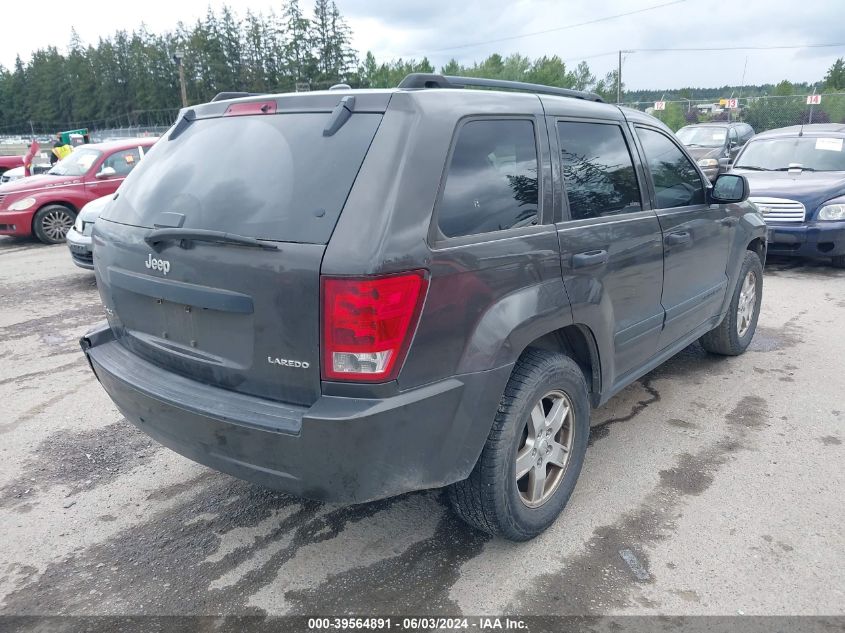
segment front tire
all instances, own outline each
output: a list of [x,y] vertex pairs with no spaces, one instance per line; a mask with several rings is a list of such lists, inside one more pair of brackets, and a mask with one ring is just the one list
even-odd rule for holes
[[548,351],[531,349],[522,354],[513,371],[502,398],[486,444],[469,478],[448,487],[448,498],[456,514],[469,524],[485,532],[516,541],[525,541],[537,536],[553,523],[565,506],[574,488],[582,466],[589,436],[590,412],[586,382],[582,371],[573,360],[564,355]]
[[63,243],[67,233],[73,225],[75,217],[72,211],[66,207],[61,205],[48,205],[39,210],[35,215],[33,221],[33,232],[39,240],[47,244],[56,244]]
[[746,351],[755,333],[762,301],[763,275],[762,263],[755,252],[746,251],[737,284],[726,316],[717,327],[703,335],[699,340],[704,349],[710,353],[731,356],[739,355]]

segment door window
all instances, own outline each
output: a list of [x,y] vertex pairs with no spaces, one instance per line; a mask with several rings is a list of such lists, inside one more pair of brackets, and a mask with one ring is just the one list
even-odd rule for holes
[[621,128],[614,124],[605,124],[562,121],[557,124],[561,153],[561,162],[571,219],[581,219],[635,212],[642,209],[640,191],[631,156]]
[[538,160],[533,121],[497,119],[493,120],[472,120],[460,128],[448,172],[438,214],[439,229],[446,237],[456,237],[497,231],[538,224]]
[[128,175],[141,159],[140,149],[136,147],[131,149],[117,152],[107,157],[102,166],[101,170],[105,168],[110,168],[114,169],[116,177],[124,177]]
[[692,163],[674,142],[658,131],[646,128],[637,128],[637,133],[644,150],[648,168],[651,174],[654,185],[657,208],[670,208],[705,204],[704,186],[698,171]]

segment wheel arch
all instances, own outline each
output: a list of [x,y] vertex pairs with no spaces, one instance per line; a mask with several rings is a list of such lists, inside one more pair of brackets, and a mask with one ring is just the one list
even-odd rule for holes
[[765,239],[761,237],[754,237],[746,246],[746,250],[752,251],[756,253],[761,261],[762,266],[766,264],[767,244]]
[[529,349],[542,349],[562,353],[571,358],[579,367],[584,375],[592,405],[597,407],[602,389],[601,363],[599,350],[593,332],[587,325],[578,323],[569,325],[550,331],[528,343],[522,353]]

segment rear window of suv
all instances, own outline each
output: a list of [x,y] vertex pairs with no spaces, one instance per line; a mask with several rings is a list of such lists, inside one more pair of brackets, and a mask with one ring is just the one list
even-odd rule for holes
[[167,135],[154,147],[125,180],[118,197],[102,216],[105,220],[131,225],[152,228],[157,216],[165,211],[185,215],[183,227],[222,231],[268,240],[307,243],[327,243],[382,117],[378,114],[356,113],[332,136],[322,136],[330,113],[295,113],[288,114],[241,116],[196,120],[171,141]]

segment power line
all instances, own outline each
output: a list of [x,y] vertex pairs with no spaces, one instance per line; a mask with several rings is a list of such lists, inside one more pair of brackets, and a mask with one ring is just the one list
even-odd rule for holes
[[[738,46],[716,47],[686,47],[644,48],[624,49],[623,53],[675,52],[708,52],[731,51],[758,50],[787,50],[819,48],[845,47],[845,43],[826,43],[824,44],[782,45],[764,46]],[[568,62],[590,59],[612,55],[616,55],[619,51],[615,50],[583,56],[571,57],[561,61]]]
[[642,13],[665,7],[680,4],[689,0],[673,0],[664,3],[622,13],[606,16],[582,22],[529,33],[493,39],[477,42],[459,45],[438,49],[428,50],[427,53],[437,53],[480,46],[495,43],[514,40],[566,30],[589,25]]
[[829,43],[825,44],[780,45],[768,46],[744,46],[722,47],[692,47],[670,48],[648,48],[630,49],[634,52],[655,52],[678,51],[728,51],[751,50],[767,50],[790,49],[818,48],[841,47],[845,47],[845,43]]

